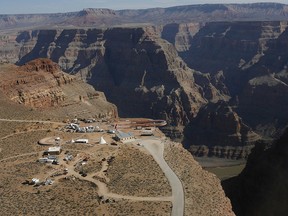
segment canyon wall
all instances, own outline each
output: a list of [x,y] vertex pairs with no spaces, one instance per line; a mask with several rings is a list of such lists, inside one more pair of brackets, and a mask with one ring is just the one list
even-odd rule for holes
[[[193,69],[209,75],[211,81],[215,87],[231,97],[227,104],[231,112],[238,116],[242,123],[248,127],[246,131],[254,131],[264,139],[269,139],[274,137],[286,126],[288,121],[287,108],[287,74],[287,21],[276,22],[220,22],[201,24],[202,25],[196,33],[190,29],[179,24],[167,25],[161,35],[175,45],[179,54],[188,66]],[[217,104],[208,104],[201,109],[197,117],[193,119],[185,130],[185,136],[191,140],[190,144],[186,143],[187,147],[191,146],[192,152],[201,155],[206,155],[216,150],[213,146],[217,146],[218,152],[227,152],[227,145],[223,150],[222,144],[234,139],[230,144],[243,146],[242,138],[247,136],[246,132],[239,135],[236,129],[232,134],[230,130],[237,125],[226,127],[224,134],[222,128],[226,126],[226,122],[234,123],[229,116],[234,116],[222,111],[218,112]],[[249,150],[258,136],[250,136],[245,145]],[[241,154],[247,150],[241,149],[236,155]],[[221,83],[213,81],[215,77],[219,80],[220,76]],[[179,35],[186,35],[184,41]],[[172,33],[168,37],[166,32]],[[205,147],[200,145],[205,143]],[[208,143],[213,143],[212,147]],[[198,134],[206,134],[202,136]]]
[[[23,44],[20,51],[18,64],[22,65],[26,62],[38,57],[44,57],[49,58],[60,65],[63,70],[70,74],[76,74],[94,86],[97,90],[104,91],[109,100],[117,105],[120,116],[161,118],[167,120],[170,126],[182,126],[187,124],[197,113],[200,107],[210,101],[217,101],[223,98],[221,92],[216,89],[210,81],[210,77],[206,76],[199,72],[196,72],[187,67],[171,44],[159,37],[159,33],[157,29],[152,27],[145,28],[116,28],[105,30],[90,29],[86,30],[48,30],[23,32],[17,37],[17,41]],[[204,81],[205,85],[201,86]]]
[[106,99],[103,92],[97,92],[94,88],[80,80],[76,76],[67,74],[61,71],[60,67],[55,63],[48,59],[37,59],[28,62],[22,66],[18,67],[14,65],[6,64],[1,65],[0,68],[1,75],[0,88],[1,92],[9,99],[17,103],[33,109],[44,111],[47,115],[51,114],[51,118],[60,116],[69,118],[81,117],[86,118],[92,117],[99,118],[114,118],[118,116],[116,106],[106,101]]
[[222,184],[225,190],[226,194],[231,200],[235,214],[241,216],[247,215],[251,216],[262,215],[286,215],[288,210],[287,206],[288,192],[288,188],[287,179],[288,175],[287,168],[287,156],[288,151],[287,147],[288,139],[288,130],[282,136],[282,137],[275,142],[265,142],[267,143],[258,142],[249,157],[245,168],[239,176],[226,180]]
[[278,22],[224,22],[202,23],[170,24],[156,27],[130,28],[46,30],[33,30],[20,32],[15,38],[16,49],[11,55],[11,61],[15,61],[15,53],[19,50],[17,64],[22,65],[31,60],[40,57],[50,58],[54,62],[59,64],[62,70],[70,74],[74,74],[105,93],[109,101],[117,105],[121,117],[145,117],[165,119],[168,123],[167,127],[162,129],[166,134],[184,143],[187,148],[197,155],[213,155],[232,158],[246,158],[257,139],[272,139],[287,123],[287,101],[285,96],[288,90],[287,86],[287,21]]
[[107,9],[87,8],[80,11],[64,13],[48,14],[38,14],[0,15],[0,32],[3,30],[30,28],[54,29],[61,28],[81,28],[85,27],[108,28],[121,25],[124,26],[132,26],[163,25],[173,23],[207,22],[232,21],[272,21],[287,20],[288,14],[288,6],[284,4],[274,3],[254,3],[252,4],[209,4],[187,5],[164,8],[153,8],[136,10],[115,10]]

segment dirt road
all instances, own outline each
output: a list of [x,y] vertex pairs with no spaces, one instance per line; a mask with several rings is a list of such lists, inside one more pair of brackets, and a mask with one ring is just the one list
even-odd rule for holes
[[164,173],[168,180],[171,186],[172,190],[172,204],[173,204],[171,216],[179,216],[184,215],[184,194],[183,187],[181,182],[177,176],[169,166],[164,159],[163,155],[164,151],[164,144],[161,140],[153,139],[148,139],[146,140],[141,140],[140,143],[148,150],[160,167]]
[[14,122],[29,123],[44,123],[49,124],[54,123],[62,125],[65,125],[65,123],[59,122],[50,121],[36,120],[27,120],[11,119],[0,119],[0,121],[10,122]]

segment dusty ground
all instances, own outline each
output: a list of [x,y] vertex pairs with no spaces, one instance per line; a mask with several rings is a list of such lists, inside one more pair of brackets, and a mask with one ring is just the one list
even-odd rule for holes
[[[70,133],[63,130],[63,119],[59,119],[59,122],[47,122],[49,118],[37,110],[29,109],[16,104],[12,104],[3,97],[0,97],[0,149],[0,203],[1,215],[73,215],[166,215],[170,215],[172,207],[171,188],[165,176],[153,158],[143,146],[139,145],[137,139],[134,143],[111,145],[113,135],[104,132],[98,133]],[[191,159],[191,155],[182,148],[165,143],[165,158],[170,166],[180,178],[185,190],[185,215],[221,215],[229,210],[229,203],[224,197],[224,193],[217,178],[203,171],[201,167]],[[38,141],[46,137],[61,137],[60,144],[63,150],[59,158],[59,165],[43,164],[36,161],[48,147],[39,145]],[[52,179],[55,183],[45,186],[37,186],[22,184],[26,181],[31,181],[32,178],[39,178],[42,182],[46,179]],[[94,124],[106,130],[113,128],[113,122],[95,122]],[[89,144],[69,144],[71,139],[85,138],[89,139]],[[125,132],[132,131],[138,138],[142,132],[129,127],[121,129]],[[107,141],[109,145],[98,145],[101,135]],[[63,160],[67,153],[73,154],[73,159],[68,162]],[[155,131],[155,136],[163,139],[163,134],[159,131]],[[80,175],[84,173],[88,176]]]
[[[115,193],[120,192],[121,194],[133,196],[167,196],[171,195],[171,188],[167,179],[164,174],[160,168],[156,163],[151,155],[145,152],[140,151],[135,148],[128,145],[123,145],[118,152],[118,156],[111,163],[108,170],[108,177],[110,180],[108,186],[111,191]],[[126,184],[129,180],[130,184]]]
[[179,143],[172,143],[171,141],[167,141],[165,151],[165,159],[170,167],[172,168],[180,179],[182,183],[184,189],[185,195],[185,215],[189,216],[194,215],[201,216],[199,215],[207,216],[205,215],[213,216],[234,215],[229,198],[225,197],[224,191],[221,188],[219,179],[215,175],[203,170],[199,164],[191,157],[190,153],[181,147]]
[[[72,133],[66,133],[61,130],[63,126],[61,122],[57,125],[57,123],[25,122],[13,122],[1,120],[0,125],[3,129],[0,133],[0,203],[1,215],[47,215],[51,214],[62,215],[110,215],[170,215],[172,206],[170,201],[157,197],[169,197],[171,190],[166,178],[157,164],[143,147],[134,144],[102,145],[97,144],[101,136],[109,143],[114,142],[111,134],[103,133],[84,134]],[[48,147],[36,144],[41,138],[60,136],[63,150],[60,156],[60,165],[42,164],[37,161]],[[49,186],[37,186],[22,184],[27,180],[31,181],[32,177],[44,180],[50,177],[55,183]],[[71,139],[88,138],[90,144],[67,144]],[[73,161],[66,162],[62,159],[68,152],[74,156]],[[104,123],[101,127],[111,128],[110,124]],[[14,116],[10,113],[10,118],[21,118],[18,114]],[[88,158],[85,164],[81,164],[82,158]],[[63,175],[64,168],[69,169],[68,174]],[[80,176],[79,172],[87,173],[87,177]],[[112,155],[114,160],[109,160]],[[135,130],[135,134],[140,133]]]

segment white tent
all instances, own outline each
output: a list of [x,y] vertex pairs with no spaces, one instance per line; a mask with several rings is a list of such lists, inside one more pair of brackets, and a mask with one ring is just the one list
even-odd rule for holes
[[99,142],[99,144],[106,144],[107,143],[103,137],[102,135]]

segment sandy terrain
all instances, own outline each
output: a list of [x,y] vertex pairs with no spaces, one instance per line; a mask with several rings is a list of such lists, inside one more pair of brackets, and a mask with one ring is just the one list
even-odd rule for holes
[[[105,133],[82,134],[74,133],[67,133],[62,130],[63,124],[44,122],[6,121],[2,119],[0,123],[4,129],[1,134],[0,141],[0,160],[1,164],[0,187],[0,205],[3,215],[38,215],[57,214],[82,215],[84,208],[86,214],[98,215],[99,213],[109,215],[170,215],[171,209],[171,188],[164,174],[152,157],[142,146],[138,146],[136,142],[129,144],[117,143],[117,146],[97,144],[102,135],[108,143],[115,142],[112,138],[113,135]],[[38,141],[46,137],[51,141],[51,137],[62,137],[60,144],[63,150],[59,158],[60,165],[44,164],[37,162],[44,150],[47,150],[48,146],[39,145]],[[26,181],[31,181],[32,178],[38,178],[42,181],[46,179],[51,179],[55,182],[49,186],[37,186],[22,184]],[[71,139],[86,138],[90,140],[88,144],[69,144]],[[73,155],[73,160],[67,162],[63,160],[66,153]],[[104,123],[103,127],[109,128],[110,124]],[[64,169],[68,169],[68,173],[64,174]],[[87,176],[81,176],[84,172]]]

